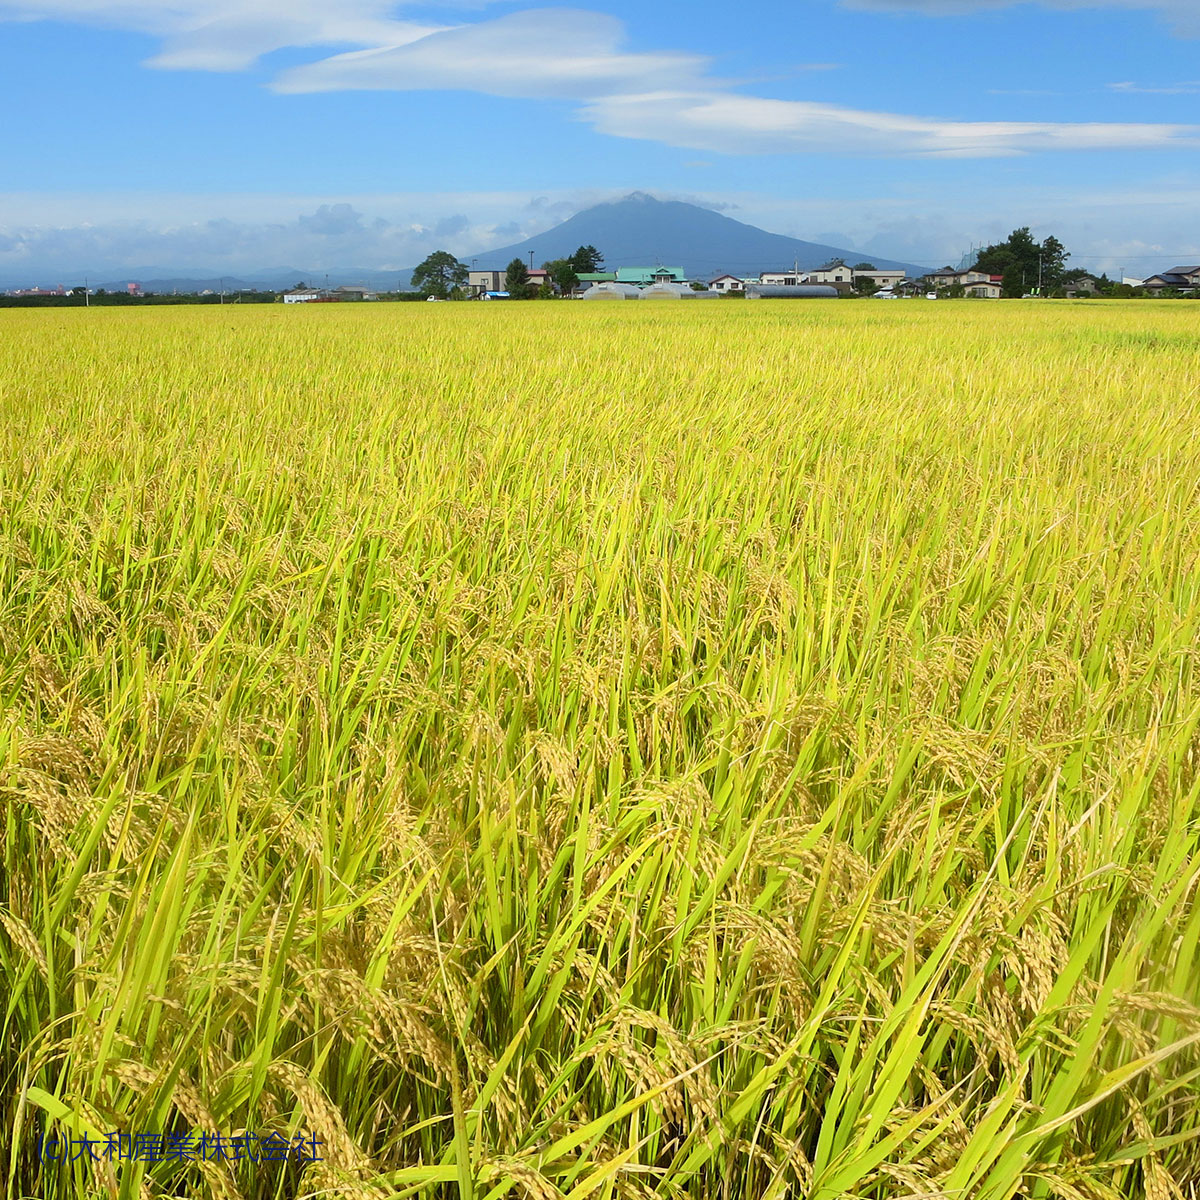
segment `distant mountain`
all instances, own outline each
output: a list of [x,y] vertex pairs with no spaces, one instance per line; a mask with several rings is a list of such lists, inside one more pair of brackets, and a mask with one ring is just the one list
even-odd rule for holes
[[581,245],[594,245],[603,253],[606,267],[662,264],[682,267],[693,278],[706,279],[725,272],[752,276],[766,270],[786,270],[796,263],[802,269],[816,268],[838,257],[850,264],[869,260],[878,268],[904,269],[911,275],[924,275],[930,268],[880,257],[868,252],[814,243],[768,232],[692,204],[662,200],[636,192],[623,199],[590,207],[551,229],[517,244],[473,256],[481,269],[503,269],[514,257],[527,261],[532,250],[535,267],[551,259],[569,256]]

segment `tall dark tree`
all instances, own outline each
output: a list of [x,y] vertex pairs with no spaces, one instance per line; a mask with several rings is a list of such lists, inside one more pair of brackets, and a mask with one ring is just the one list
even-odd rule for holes
[[448,298],[454,289],[465,287],[469,278],[469,268],[447,251],[438,251],[429,255],[412,273],[411,286],[426,295],[442,299]]
[[530,284],[529,272],[523,260],[516,256],[507,266],[505,276],[506,289],[511,299],[524,299],[529,298]]
[[1018,297],[1037,287],[1040,279],[1043,295],[1062,284],[1068,253],[1060,241],[1052,235],[1039,244],[1033,237],[1028,226],[1013,231],[1005,242],[990,245],[979,253],[974,270],[1003,276],[1003,295]]
[[580,246],[571,257],[570,261],[577,274],[598,272],[603,265],[603,257],[596,247],[590,245]]
[[1044,291],[1060,287],[1064,281],[1068,255],[1062,243],[1056,237],[1050,236],[1042,242],[1042,260],[1040,266]]

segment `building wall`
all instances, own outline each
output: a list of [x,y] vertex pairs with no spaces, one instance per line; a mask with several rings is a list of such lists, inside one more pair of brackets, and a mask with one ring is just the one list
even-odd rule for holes
[[868,278],[880,287],[889,287],[906,280],[906,272],[902,270],[872,270],[870,271],[854,271],[853,276],[855,280],[862,278]]
[[815,270],[804,273],[805,281],[810,284],[852,283],[854,273],[850,267],[839,267],[826,270]]
[[468,287],[476,294],[489,291],[505,291],[505,270],[470,270]]

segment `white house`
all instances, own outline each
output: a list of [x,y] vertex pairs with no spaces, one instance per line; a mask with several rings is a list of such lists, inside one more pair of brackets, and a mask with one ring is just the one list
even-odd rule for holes
[[709,289],[718,292],[744,292],[746,281],[730,274],[725,274],[709,281]]
[[961,285],[968,294],[988,298],[999,298],[1001,294],[1003,277],[973,270],[965,270],[959,271],[948,268],[931,274],[926,277],[933,288],[947,288]]
[[861,279],[868,279],[877,287],[881,289],[892,288],[906,280],[906,272],[902,270],[889,270],[871,269],[869,270],[852,270],[852,278],[855,283]]
[[815,269],[805,272],[803,282],[810,284],[852,284],[855,272],[848,266],[841,265]]
[[1002,294],[1001,276],[997,278],[971,282],[964,285],[964,294],[972,297],[995,299],[1001,298]]

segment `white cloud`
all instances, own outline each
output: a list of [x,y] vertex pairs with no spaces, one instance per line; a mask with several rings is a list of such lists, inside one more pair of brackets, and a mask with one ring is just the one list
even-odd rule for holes
[[729,154],[824,153],[896,156],[993,157],[1048,151],[1200,146],[1200,128],[1181,125],[1029,122],[966,122],[852,109],[809,102],[776,100],[739,94],[706,74],[707,61],[694,55],[626,53],[623,25],[614,18],[586,11],[546,9],[526,11],[429,36],[408,46],[346,53],[285,72],[274,86],[283,92],[353,89],[469,89],[499,96],[580,100],[580,115],[601,133]]
[[1110,90],[1128,94],[1181,95],[1200,94],[1200,79],[1165,85],[1149,86],[1139,85],[1133,82],[1116,82],[1106,85]]
[[[629,51],[624,24],[610,15],[574,9],[533,9],[450,27],[396,20],[387,0],[163,0],[0,0],[0,20],[60,17],[160,34],[163,48],[149,63],[157,67],[233,70],[281,47],[350,45],[358,48],[284,71],[272,86],[285,93],[343,90],[465,90],[503,97],[566,100],[578,103],[580,117],[605,134],[721,153],[830,153],[881,156],[996,157],[1043,151],[1197,147],[1200,129],[1185,125],[1030,122],[965,122],[747,95],[709,73],[709,59],[689,53]],[[944,13],[1005,4],[1011,0],[844,0],[862,7]],[[1173,12],[1183,0],[1094,0]],[[1060,7],[1081,7],[1085,0],[1044,0]]]
[[1108,10],[1118,9],[1150,12],[1168,21],[1177,32],[1187,36],[1200,36],[1200,8],[1195,0],[841,0],[844,7],[869,11],[918,13],[934,16],[965,15],[1035,2],[1049,8],[1065,11]]
[[833,153],[935,157],[998,157],[1048,150],[1138,149],[1169,146],[1200,147],[1200,127],[1158,124],[1015,122],[963,122],[858,110],[806,102],[773,100],[730,94],[678,93],[662,92],[605,98],[586,105],[583,112],[599,131],[617,136],[651,139],[685,147],[729,153]]
[[245,69],[263,55],[288,47],[355,45],[384,46],[402,45],[445,27],[398,20],[389,15],[396,5],[386,0],[149,0],[0,0],[0,20],[28,21],[46,19],[73,21],[154,35],[163,38],[161,50],[147,64],[160,68],[226,71]]
[[453,88],[509,97],[582,98],[643,87],[649,78],[660,82],[660,86],[677,86],[700,78],[707,64],[700,56],[675,53],[628,53],[623,47],[625,32],[622,22],[606,14],[570,9],[543,9],[524,11],[435,33],[403,46],[387,46],[338,55],[284,72],[274,86],[281,92],[306,92],[351,89],[417,90]]

